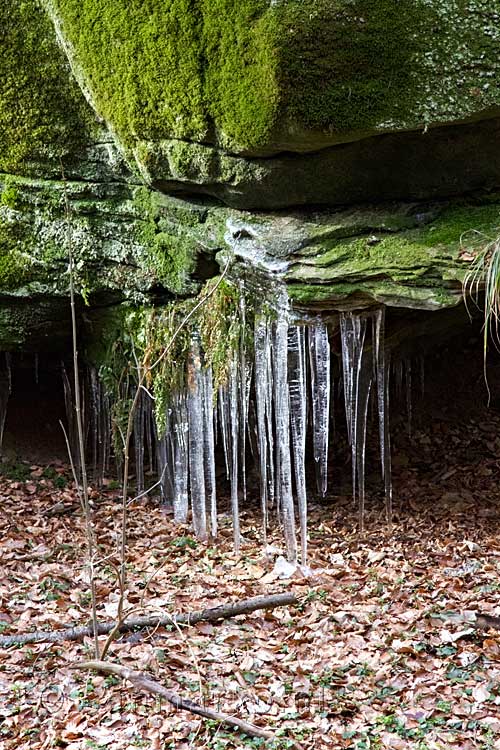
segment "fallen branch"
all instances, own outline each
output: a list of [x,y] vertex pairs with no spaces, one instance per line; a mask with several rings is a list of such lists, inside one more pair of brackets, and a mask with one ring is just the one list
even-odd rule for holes
[[[261,738],[267,740],[277,740],[276,734],[236,717],[201,706],[169,690],[159,683],[151,679],[148,675],[122,666],[115,663],[100,661],[88,661],[72,665],[71,668],[82,670],[92,670],[107,674],[114,675],[127,680],[137,689],[152,694],[160,696],[165,699],[177,709],[184,710],[207,719],[219,722],[231,729],[237,728],[249,736]],[[288,746],[294,747],[298,750],[302,750],[302,746],[294,741],[288,741]]]
[[[173,624],[193,625],[201,621],[214,622],[240,615],[248,614],[260,609],[273,609],[277,607],[297,604],[299,599],[293,594],[287,593],[264,596],[260,596],[233,603],[223,604],[216,607],[190,613],[175,614],[164,616],[145,616],[133,619],[127,620],[120,625],[119,632],[128,632],[139,629],[165,627]],[[79,640],[94,634],[93,626],[81,626],[58,631],[35,631],[31,633],[22,633],[4,636],[0,636],[0,648],[4,648],[14,645],[20,645],[44,642],[51,643],[57,643],[69,640]],[[98,635],[108,635],[116,626],[116,622],[98,623],[97,631]]]

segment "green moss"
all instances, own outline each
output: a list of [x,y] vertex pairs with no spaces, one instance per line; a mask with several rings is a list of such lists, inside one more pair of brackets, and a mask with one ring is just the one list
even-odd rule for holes
[[10,180],[5,180],[3,184],[3,188],[0,194],[0,206],[5,206],[14,210],[17,206],[19,197],[19,192],[16,185]]
[[362,237],[340,241],[326,242],[322,243],[322,249],[310,262],[317,267],[327,267],[341,263],[348,267],[348,275],[358,275],[367,271],[371,267],[378,269],[390,269],[397,272],[415,267],[422,268],[423,272],[441,259],[450,258],[457,258],[461,248],[468,243],[475,245],[485,236],[490,238],[498,233],[500,225],[500,209],[498,205],[455,207],[445,209],[436,220],[426,226],[392,234],[368,234]]
[[421,2],[403,2],[396,0],[362,0],[354,3],[343,0],[294,0],[278,7],[274,21],[274,31],[278,52],[279,85],[287,115],[308,128],[321,129],[328,127],[339,133],[370,129],[388,118],[396,118],[406,112],[415,98],[415,90],[410,73],[419,43],[418,32],[422,24],[423,10]]
[[0,290],[11,290],[23,286],[24,282],[28,280],[30,276],[29,271],[29,261],[20,254],[13,251],[4,251],[2,247],[0,238]]
[[190,278],[195,266],[198,248],[196,228],[202,218],[196,210],[189,211],[180,204],[146,188],[138,188],[135,193],[134,202],[140,219],[138,236],[145,249],[145,256],[142,260],[154,274],[158,283],[168,290],[177,294],[186,294],[195,292],[197,287]]
[[[202,347],[205,354],[205,364],[212,368],[215,389],[227,382],[232,352],[237,351],[242,336],[247,337],[248,331],[242,331],[239,305],[243,291],[233,284],[226,281],[219,283],[219,279],[214,279],[206,284],[203,294],[206,295],[217,285],[216,289],[201,310],[198,319]],[[253,307],[250,299],[246,299],[246,312],[252,330]]]
[[[238,351],[242,337],[247,337],[248,331],[242,330],[239,312],[241,290],[229,282],[212,279],[204,287],[197,298],[173,303],[159,310],[152,311],[143,321],[142,337],[144,341],[143,352],[143,363],[149,371],[148,380],[155,396],[155,410],[159,431],[163,431],[166,408],[175,392],[182,391],[186,386],[188,356],[193,335],[199,338],[203,355],[204,366],[212,368],[214,390],[227,383],[230,363],[234,352]],[[252,307],[247,303],[248,329],[253,331]],[[207,301],[192,314],[195,305],[202,299]],[[189,313],[190,317],[186,325],[180,328]],[[167,349],[167,356],[161,355]]]
[[14,0],[0,4],[0,45],[2,52],[0,56],[0,171],[26,171],[30,162],[63,157],[86,142],[92,118],[88,107],[76,84],[70,77],[69,66],[56,42],[53,27],[37,0]]
[[198,42],[200,33],[199,19],[190,0],[176,0],[167,3],[151,0],[58,0],[54,3],[63,19],[65,32],[78,51],[78,62],[83,66],[96,108],[102,116],[112,123],[123,139],[129,142],[137,136],[159,138],[166,132],[179,137],[188,136],[199,138],[205,134],[207,125],[202,92],[200,51]]
[[274,14],[268,12],[269,4],[267,0],[201,0],[200,5],[203,19],[202,46],[205,61],[204,94],[208,111],[229,145],[234,144],[253,146],[267,141],[277,120],[279,108],[280,94],[276,68],[278,63],[277,46],[278,38],[269,34],[276,26],[268,21]]
[[159,223],[161,212],[161,199],[149,190],[140,188],[135,195],[135,201],[140,217],[139,237],[146,250],[145,262],[153,271],[159,284],[176,293],[185,293],[192,289],[189,279],[189,275],[193,267],[194,259],[194,244],[191,236],[183,228],[182,224],[176,225],[172,224],[170,232],[161,229]]
[[[457,293],[472,256],[500,232],[500,205],[460,205],[456,204],[442,210],[441,214],[427,225],[398,232],[367,231],[363,236],[341,239],[324,239],[320,242],[314,241],[303,250],[287,274],[291,296],[300,305],[335,304],[354,295],[385,301],[399,300],[400,306],[418,306],[419,302],[438,307],[456,303]],[[461,259],[462,251],[467,251],[468,262]]]
[[[197,297],[174,301],[160,307],[123,305],[105,310],[90,310],[85,351],[86,361],[96,366],[113,404],[114,424],[123,428],[123,421],[128,415],[128,408],[138,380],[137,363],[140,363],[147,387],[154,394],[156,418],[160,435],[164,431],[167,406],[172,403],[173,394],[184,392],[187,384],[187,362],[193,336],[197,337],[202,347],[204,366],[212,368],[214,388],[226,384],[232,355],[239,347],[243,336],[249,342],[253,328],[253,311],[251,300],[247,299],[248,326],[246,331],[242,330],[239,313],[241,290],[225,280],[213,279],[206,284]],[[201,300],[206,300],[204,304],[197,306]]]
[[333,136],[372,131],[381,128],[406,128],[463,118],[499,103],[498,91],[492,82],[499,67],[498,52],[499,35],[489,0],[471,0],[467,4],[437,0],[284,0],[271,4],[266,0],[171,0],[167,3],[155,0],[46,0],[57,12],[99,113],[114,126],[123,142],[131,146],[141,140],[184,139],[217,141],[227,148],[257,148],[272,144],[276,132],[299,138],[302,130],[322,131]]
[[5,224],[0,221],[0,290],[9,291],[23,286],[30,278],[32,274],[31,265],[29,257],[24,251],[26,247],[25,238],[19,228],[14,225]]

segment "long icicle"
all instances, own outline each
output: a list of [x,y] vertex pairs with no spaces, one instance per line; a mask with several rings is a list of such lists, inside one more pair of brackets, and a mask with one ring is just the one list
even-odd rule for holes
[[206,500],[205,489],[205,481],[204,422],[204,385],[201,361],[201,355],[199,339],[195,334],[192,338],[188,360],[188,396],[187,401],[189,428],[188,435],[189,457],[189,469],[192,517],[194,531],[197,538],[203,540],[207,538]]
[[269,456],[268,469],[268,502],[269,508],[274,509],[276,502],[276,485],[275,478],[276,470],[274,444],[275,444],[273,427],[274,423],[273,416],[274,379],[272,348],[272,335],[271,322],[267,318],[266,325],[266,335],[265,358],[267,377],[267,393],[265,398],[266,406],[266,417],[267,435]]
[[268,512],[268,461],[273,459],[269,449],[267,426],[268,394],[269,390],[268,385],[269,373],[267,357],[267,352],[269,345],[267,318],[262,314],[257,314],[255,322],[254,344],[255,360],[255,390],[257,414],[258,447],[259,451],[261,505],[264,544],[267,544]]
[[180,524],[185,524],[187,521],[188,509],[188,434],[189,428],[187,415],[186,398],[184,393],[176,393],[173,399],[173,417],[174,425],[173,429],[174,455],[174,521]]
[[288,352],[288,311],[284,305],[278,310],[278,318],[275,324],[275,403],[277,430],[276,440],[277,444],[279,481],[278,480],[279,496],[279,505],[281,513],[288,560],[294,563],[297,559],[297,547],[292,486],[290,446],[290,423],[287,356]]
[[141,494],[144,489],[144,415],[144,401],[146,394],[142,391],[139,397],[136,410],[134,416],[134,445],[137,494]]
[[313,421],[313,450],[316,472],[318,492],[321,497],[326,497],[327,488],[328,452],[330,408],[330,347],[327,327],[323,321],[318,321],[309,327],[310,360],[311,364],[312,411]]
[[229,482],[231,478],[231,447],[229,439],[230,428],[229,424],[229,401],[228,386],[219,386],[218,393],[218,412],[220,433],[222,438],[223,449],[225,462],[226,475]]
[[307,565],[307,502],[305,468],[305,459],[307,416],[307,401],[305,355],[305,329],[301,326],[293,326],[289,328],[288,338],[289,360],[289,383],[291,427],[294,462],[296,492],[300,523],[301,549],[301,561],[303,565]]
[[204,371],[204,390],[203,394],[204,418],[204,443],[205,465],[205,475],[206,493],[209,501],[210,515],[210,531],[212,538],[216,539],[217,533],[217,509],[216,486],[215,453],[214,424],[214,402],[213,377],[211,368]]
[[366,315],[347,312],[341,314],[340,323],[343,357],[346,418],[348,423],[348,434],[350,438],[352,457],[352,474],[353,496],[358,505],[360,530],[364,530],[365,496],[365,463],[367,414],[369,397],[372,381],[373,364],[368,357],[365,347],[367,324],[367,319]]
[[239,372],[238,381],[240,421],[240,434],[239,438],[240,454],[240,468],[243,504],[246,508],[247,485],[246,470],[246,434],[248,422],[247,377],[247,367],[246,344],[245,338],[246,330],[246,303],[244,291],[242,285],[240,285],[239,294],[239,311],[241,332],[239,343]]
[[239,474],[238,460],[239,452],[239,404],[238,381],[238,362],[237,353],[235,353],[230,364],[229,387],[229,413],[231,444],[231,500],[233,524],[234,544],[235,553],[239,553],[241,536],[240,531],[239,504],[239,498],[238,494],[239,488],[238,480]]
[[372,333],[375,377],[376,375],[380,449],[382,478],[384,482],[385,496],[386,519],[389,525],[392,521],[392,475],[389,418],[389,369],[388,356],[385,349],[385,308],[380,308],[374,312]]

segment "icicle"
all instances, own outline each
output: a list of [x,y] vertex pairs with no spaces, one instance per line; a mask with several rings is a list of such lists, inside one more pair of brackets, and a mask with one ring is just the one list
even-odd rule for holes
[[344,368],[349,368],[344,373],[346,416],[348,423],[348,432],[350,436],[352,455],[352,470],[353,496],[358,502],[360,530],[364,529],[366,427],[368,404],[372,380],[373,365],[365,350],[365,343],[367,324],[367,320],[365,316],[349,312],[341,314],[340,321]]
[[392,519],[392,476],[389,419],[389,379],[388,375],[389,369],[388,359],[385,349],[385,308],[381,308],[373,314],[372,342],[374,357],[374,366],[377,388],[377,395],[379,428],[380,450],[382,478],[384,482],[386,510],[386,518],[389,524]]
[[230,465],[231,471],[231,498],[233,525],[234,541],[234,548],[237,553],[240,549],[240,527],[239,508],[238,485],[238,464],[239,448],[238,444],[239,434],[239,423],[238,372],[238,366],[237,355],[235,354],[230,364],[229,385],[229,402],[231,446],[231,461]]
[[174,394],[172,411],[174,424],[173,428],[174,478],[174,519],[176,523],[185,524],[187,520],[188,510],[188,433],[189,429],[185,394]]
[[313,451],[316,469],[318,491],[321,497],[325,497],[327,489],[328,447],[330,408],[330,348],[327,326],[321,321],[309,326],[310,361],[311,366],[312,415],[313,419]]
[[134,416],[134,445],[135,459],[136,481],[136,486],[137,494],[141,494],[144,490],[144,399],[145,395],[142,391],[139,397]]
[[307,565],[307,506],[305,464],[306,431],[307,425],[307,398],[305,360],[305,329],[300,326],[294,326],[289,328],[288,337],[290,409],[292,439],[295,475],[295,481],[300,523],[301,539],[301,561],[303,565]]
[[204,379],[203,402],[204,424],[204,455],[205,477],[206,493],[209,499],[210,513],[210,529],[212,538],[216,538],[217,534],[217,511],[216,488],[215,453],[214,428],[214,404],[213,381],[212,371],[209,367],[203,374]]
[[191,497],[192,517],[195,534],[199,539],[206,540],[207,534],[204,456],[204,386],[201,364],[201,356],[199,340],[197,336],[193,336],[188,361],[188,397],[187,402],[189,426],[188,438],[189,446],[189,470]]
[[267,544],[268,512],[268,462],[272,462],[272,453],[269,449],[267,430],[267,417],[270,406],[268,402],[269,390],[268,383],[270,372],[268,368],[267,354],[269,346],[268,325],[265,317],[259,313],[255,320],[254,346],[255,358],[255,389],[257,413],[257,425],[259,456],[261,504],[263,529],[263,542]]
[[[175,440],[173,431],[174,423],[173,410],[170,405],[166,410],[165,421],[165,431],[162,437],[156,441],[156,448],[158,475],[158,479],[160,482],[161,503],[165,505],[171,505],[175,496],[174,478],[175,456]],[[158,434],[156,428],[154,433]],[[153,422],[153,426],[157,423]]]
[[268,468],[268,505],[271,509],[275,507],[276,489],[275,477],[276,473],[273,424],[274,382],[273,354],[272,345],[271,323],[268,320],[266,323],[265,364],[267,375],[267,392],[265,395],[265,405],[267,432],[268,452],[269,457]]
[[240,286],[239,301],[240,326],[241,330],[239,345],[239,372],[238,383],[239,387],[240,411],[240,457],[242,492],[243,503],[246,507],[247,484],[246,483],[246,434],[248,422],[248,402],[247,395],[249,391],[249,380],[247,370],[245,342],[246,322],[246,304],[245,297],[242,286]]
[[158,480],[160,483],[160,496],[162,505],[166,505],[170,497],[167,476],[169,461],[168,463],[167,448],[167,436],[165,435],[157,441],[156,446],[158,473]]
[[407,427],[408,435],[411,439],[412,435],[412,366],[411,359],[406,359],[404,365],[405,363],[405,372],[406,398],[407,420]]
[[290,446],[290,419],[288,381],[287,373],[288,367],[288,330],[287,309],[279,309],[278,318],[275,324],[275,381],[274,385],[277,432],[276,436],[277,450],[277,470],[279,494],[278,496],[281,513],[288,560],[295,563],[297,556],[297,547],[292,486]]
[[220,386],[218,396],[218,406],[219,422],[222,439],[225,462],[226,476],[229,482],[231,478],[231,473],[230,469],[231,463],[231,448],[229,440],[229,434],[230,430],[229,421],[229,399],[227,387]]
[[5,356],[5,371],[1,373],[0,378],[0,454],[2,449],[5,426],[6,419],[9,399],[12,389],[11,361],[10,354],[6,353]]

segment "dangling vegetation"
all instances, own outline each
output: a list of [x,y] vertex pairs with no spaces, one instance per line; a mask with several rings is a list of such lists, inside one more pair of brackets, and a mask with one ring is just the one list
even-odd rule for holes
[[[160,307],[125,308],[120,316],[113,315],[109,322],[109,331],[102,331],[103,346],[88,350],[88,359],[98,367],[100,377],[111,398],[116,449],[120,444],[120,434],[126,423],[131,403],[131,395],[137,382],[139,371],[144,373],[144,386],[154,394],[156,419],[159,435],[164,431],[166,409],[173,393],[182,390],[186,382],[186,365],[193,331],[199,334],[205,365],[212,369],[215,390],[227,382],[231,352],[238,349],[242,337],[248,337],[248,331],[243,332],[239,312],[242,289],[224,278],[216,277],[206,283],[196,298],[176,300]],[[253,327],[253,302],[245,295],[248,330]],[[168,357],[161,355],[169,347]],[[188,317],[188,325],[181,325]]]
[[[465,302],[471,297],[478,308],[482,307],[484,314],[483,336],[484,368],[486,385],[488,386],[486,374],[486,358],[490,340],[499,348],[500,341],[500,331],[499,327],[500,319],[500,236],[493,238],[485,238],[481,234],[481,238],[487,240],[474,259],[471,266],[464,279],[463,286]],[[484,291],[484,302],[480,299]]]

